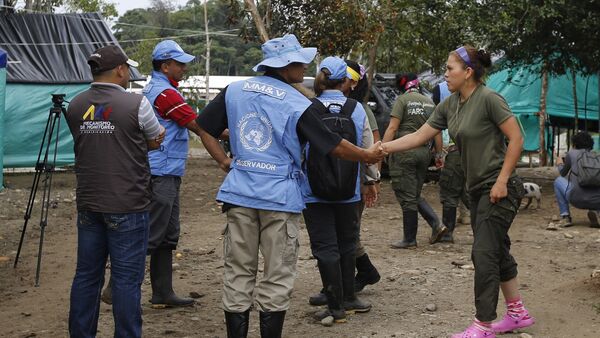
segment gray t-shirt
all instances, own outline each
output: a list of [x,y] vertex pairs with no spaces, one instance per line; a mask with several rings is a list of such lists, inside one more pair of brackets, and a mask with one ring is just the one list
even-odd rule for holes
[[600,210],[600,188],[585,188],[580,186],[577,181],[578,169],[577,162],[582,153],[588,150],[583,149],[572,149],[567,152],[564,160],[564,164],[558,166],[561,176],[567,177],[569,181],[569,192],[567,196],[570,203],[577,208],[595,210]]
[[454,93],[436,107],[434,112],[427,122],[431,127],[439,130],[448,129],[450,137],[455,140],[461,154],[462,165],[465,171],[467,191],[474,191],[489,183],[493,184],[497,178],[504,162],[507,146],[505,137],[499,127],[504,122],[513,115],[508,105],[502,96],[483,85],[479,85],[464,103],[459,103],[460,99],[458,91]]

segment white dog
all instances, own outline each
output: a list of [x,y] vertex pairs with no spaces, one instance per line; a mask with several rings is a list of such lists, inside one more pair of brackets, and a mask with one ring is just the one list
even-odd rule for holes
[[537,203],[536,202],[536,207],[532,209],[539,209],[541,204],[541,187],[535,183],[527,182],[528,183],[523,183],[524,188],[526,191],[526,195],[523,197],[528,199],[526,204],[523,208],[523,209],[527,209],[530,205],[532,203],[532,199],[536,198],[535,199]]

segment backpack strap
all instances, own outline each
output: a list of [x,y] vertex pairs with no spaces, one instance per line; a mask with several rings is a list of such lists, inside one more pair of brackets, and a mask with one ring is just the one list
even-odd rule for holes
[[311,98],[310,101],[312,102],[316,109],[319,115],[323,115],[329,113],[329,109],[319,100],[316,98]]
[[346,102],[345,102],[340,111],[340,114],[349,117],[352,115],[358,103],[358,101],[354,99],[350,98],[347,98]]

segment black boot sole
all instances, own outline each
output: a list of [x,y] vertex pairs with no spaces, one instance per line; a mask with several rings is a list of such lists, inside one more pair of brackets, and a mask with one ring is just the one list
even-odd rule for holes
[[151,303],[150,307],[153,309],[160,309],[173,308],[190,307],[194,306],[195,302],[196,301],[193,301],[189,303],[176,304],[162,303],[159,302],[155,303]]
[[431,236],[430,241],[429,239],[430,244],[434,244],[440,241],[441,238],[448,232],[448,228],[446,226],[442,225],[439,227],[442,229],[435,233],[435,236]]

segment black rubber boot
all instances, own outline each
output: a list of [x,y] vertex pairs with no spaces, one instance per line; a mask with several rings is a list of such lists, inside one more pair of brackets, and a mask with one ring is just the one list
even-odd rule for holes
[[405,249],[417,246],[416,238],[418,225],[418,212],[410,210],[403,210],[403,227],[404,239],[400,241],[391,244],[391,247],[397,249]]
[[159,309],[171,307],[179,307],[192,306],[195,301],[191,298],[179,298],[174,292],[172,286],[172,251],[169,249],[157,249],[151,254],[150,269],[150,273],[152,289],[152,297],[150,301],[152,304],[151,308]]
[[342,255],[340,260],[343,285],[343,307],[346,313],[346,314],[361,313],[368,312],[371,308],[371,304],[362,301],[356,297],[354,282],[354,277],[355,265],[356,265],[354,252],[346,255]]
[[325,290],[321,289],[319,293],[309,296],[309,304],[313,306],[319,306],[326,305],[327,303],[327,298],[325,294]]
[[375,267],[370,260],[368,254],[365,254],[359,257],[356,257],[356,267],[357,273],[355,277],[355,282],[354,286],[355,292],[359,292],[363,290],[366,285],[372,285],[376,283],[380,280],[380,275]]
[[249,319],[250,310],[240,313],[236,313],[224,311],[226,323],[227,333],[227,338],[246,338],[248,333]]
[[448,230],[446,234],[445,234],[440,238],[439,242],[448,243],[454,243],[453,234],[456,225],[456,221],[457,207],[443,207],[442,221]]
[[261,338],[281,338],[286,311],[270,312],[264,312],[260,311],[260,328]]
[[345,322],[345,315],[343,307],[342,309],[343,294],[342,273],[339,259],[334,261],[326,262],[318,261],[318,266],[321,277],[324,284],[324,293],[326,297],[326,301],[328,310],[333,316],[336,322]]
[[419,214],[425,219],[432,229],[432,233],[429,241],[431,245],[439,241],[440,238],[447,232],[447,228],[442,224],[441,224],[437,215],[435,212],[427,202],[422,197],[417,204]]

